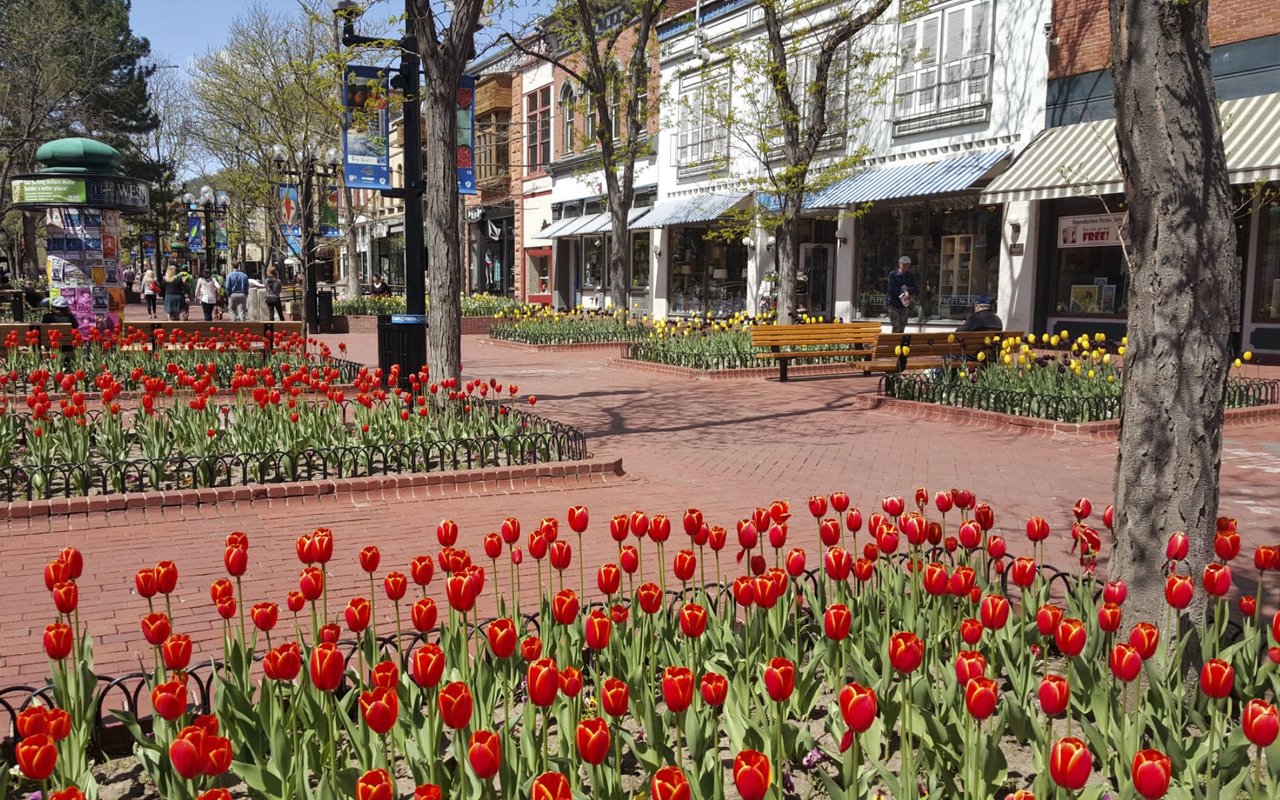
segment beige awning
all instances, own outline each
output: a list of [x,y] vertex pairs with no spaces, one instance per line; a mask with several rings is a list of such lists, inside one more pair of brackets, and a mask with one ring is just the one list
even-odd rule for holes
[[[981,196],[981,202],[994,204],[1016,201],[1037,200],[1124,192],[1115,137],[1115,121],[1111,119],[1047,129],[1038,136],[1004,173],[991,182]],[[1280,180],[1280,112],[1280,93],[1220,102],[1220,111],[1228,169],[1232,185],[1249,184],[1258,180],[1269,181]]]

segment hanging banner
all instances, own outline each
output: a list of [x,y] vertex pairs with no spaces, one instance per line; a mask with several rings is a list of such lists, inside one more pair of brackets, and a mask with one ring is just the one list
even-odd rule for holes
[[389,82],[386,70],[378,67],[350,65],[344,71],[343,94],[343,135],[345,184],[351,188],[384,189],[390,188],[389,128]]
[[278,220],[282,234],[286,236],[301,236],[302,212],[298,186],[291,184],[280,184],[278,188]]
[[202,252],[204,241],[204,226],[203,219],[198,215],[192,215],[188,216],[187,231],[187,247],[190,252]]
[[336,238],[340,237],[338,210],[339,199],[337,186],[328,186],[320,195],[320,201],[318,233],[323,238]]
[[145,257],[149,258],[154,257],[156,249],[156,242],[155,235],[147,233],[142,235],[143,251]]
[[224,251],[229,250],[229,239],[228,228],[226,219],[215,219],[215,226],[214,234],[215,244],[215,249]]
[[456,160],[459,193],[465,195],[475,195],[476,191],[474,156],[475,150],[475,77],[465,75],[460,78],[456,94],[456,119],[457,139]]
[[285,235],[285,241],[292,254],[296,256],[301,256],[302,252],[302,240],[300,235]]

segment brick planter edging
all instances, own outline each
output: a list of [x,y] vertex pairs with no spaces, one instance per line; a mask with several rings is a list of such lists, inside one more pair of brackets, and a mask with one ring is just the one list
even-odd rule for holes
[[533,352],[600,351],[614,350],[620,352],[625,344],[620,342],[595,342],[537,345],[491,338],[481,339],[483,343],[511,349]]
[[612,482],[625,475],[620,458],[591,458],[586,460],[444,472],[416,473],[195,489],[127,493],[0,503],[0,519],[26,519],[147,508],[159,508],[232,502],[245,502],[367,493],[370,498],[424,499],[461,494],[477,495],[504,494],[557,487],[576,488]]
[[[608,367],[660,374],[695,380],[713,381],[720,380],[777,379],[780,373],[777,367],[740,368],[734,369],[708,370],[649,362],[630,358],[611,358],[605,363]],[[855,364],[837,364],[815,365],[791,365],[788,371],[791,376],[809,376],[844,375],[852,377],[862,376],[862,370]]]
[[[1023,434],[1043,436],[1059,440],[1077,439],[1098,442],[1116,442],[1119,436],[1120,424],[1118,420],[1083,423],[1073,423],[1012,415],[1003,413],[886,397],[881,395],[862,395],[857,400],[863,410],[883,410],[915,418],[941,421],[970,426],[979,426],[989,429],[1001,429]],[[1262,407],[1227,409],[1224,416],[1224,428],[1239,428],[1265,424],[1280,421],[1280,405]]]

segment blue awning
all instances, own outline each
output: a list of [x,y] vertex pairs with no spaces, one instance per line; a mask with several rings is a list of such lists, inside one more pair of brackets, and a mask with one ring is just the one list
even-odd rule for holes
[[630,223],[629,229],[645,229],[665,227],[690,223],[713,221],[721,217],[735,206],[742,202],[748,195],[744,193],[738,194],[702,194],[666,200],[658,202],[645,214]]
[[835,184],[817,194],[807,206],[813,208],[831,208],[882,200],[951,193],[969,189],[1003,160],[1011,156],[1012,151],[1007,148],[895,166],[883,166],[873,167]]

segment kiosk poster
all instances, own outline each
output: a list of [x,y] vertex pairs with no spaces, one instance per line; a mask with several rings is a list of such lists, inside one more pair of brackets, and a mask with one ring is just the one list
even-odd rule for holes
[[122,277],[120,243],[121,217],[118,211],[83,208],[54,207],[46,210],[47,246],[47,274],[51,296],[65,297],[80,331],[87,334],[91,329],[114,330],[121,325],[125,300]]
[[476,81],[473,76],[462,75],[459,81],[456,96],[456,125],[457,135],[456,162],[458,177],[458,190],[461,195],[476,195],[475,166],[474,162],[475,140],[475,89]]
[[345,184],[351,188],[374,189],[390,189],[389,126],[389,79],[385,69],[371,66],[348,65],[344,71],[343,90],[343,139]]

